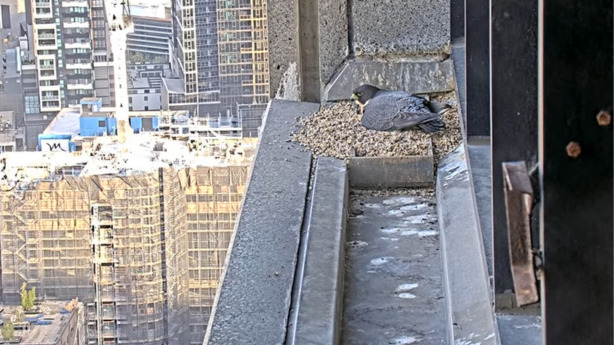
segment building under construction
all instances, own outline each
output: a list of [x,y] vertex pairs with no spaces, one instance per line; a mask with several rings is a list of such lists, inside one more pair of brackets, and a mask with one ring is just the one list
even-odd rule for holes
[[23,282],[37,289],[37,297],[48,300],[64,300],[76,297],[87,304],[88,334],[89,344],[143,344],[148,345],[202,343],[204,333],[236,217],[238,213],[253,151],[253,143],[238,139],[214,144],[211,139],[198,146],[193,142],[164,139],[145,134],[129,137],[126,143],[115,142],[109,137],[96,138],[91,149],[79,153],[53,152],[7,153],[0,155],[1,238],[2,298],[4,302],[15,302],[20,298],[19,290]]

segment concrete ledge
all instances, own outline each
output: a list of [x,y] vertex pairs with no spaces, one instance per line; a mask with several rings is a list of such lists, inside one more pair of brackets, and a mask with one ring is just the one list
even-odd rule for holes
[[342,316],[343,291],[344,287],[345,236],[349,190],[346,165],[343,161],[321,156],[318,160],[313,185],[313,193],[306,230],[306,247],[303,274],[297,281],[299,299],[294,308],[297,313],[289,331],[287,344],[292,345],[311,344],[328,345],[339,344]]
[[449,344],[467,344],[498,345],[500,342],[493,309],[493,303],[490,297],[490,290],[482,238],[471,181],[467,167],[467,157],[463,146],[461,146],[439,162],[436,188],[444,282],[444,286],[448,316]]
[[355,188],[395,188],[432,186],[434,183],[434,162],[432,156],[410,156],[406,157],[358,157],[350,158],[348,162],[349,176],[350,185]]
[[212,311],[212,319],[205,337],[204,344],[284,344],[297,258],[300,233],[302,226],[311,165],[311,154],[305,151],[297,144],[290,142],[290,135],[297,117],[306,116],[318,110],[319,104],[272,100],[265,114],[264,128],[240,214],[227,256],[225,269]]
[[454,90],[453,65],[451,60],[422,62],[400,61],[390,61],[386,62],[362,59],[346,61],[340,71],[326,87],[321,102],[348,100],[354,88],[363,84],[372,84],[385,89],[399,89],[414,93],[424,93],[450,91]]

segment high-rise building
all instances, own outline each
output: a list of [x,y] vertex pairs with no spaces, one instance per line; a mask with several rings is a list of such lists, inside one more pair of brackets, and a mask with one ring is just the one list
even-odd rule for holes
[[223,109],[230,109],[233,113],[237,112],[238,105],[251,104],[266,104],[269,99],[269,80],[267,19],[266,0],[217,0],[218,24],[218,33],[220,100]]
[[[104,137],[94,141],[86,153],[52,152],[8,153],[0,155],[0,165],[4,174],[0,182],[0,228],[2,301],[14,303],[19,301],[19,290],[24,281],[30,287],[36,287],[37,296],[49,300],[64,300],[77,297],[87,305],[88,334],[89,344],[133,344],[152,345],[202,343],[207,323],[232,232],[247,179],[249,163],[254,148],[238,145],[244,141],[203,147],[182,141],[155,138],[147,134],[134,134],[122,145]],[[173,133],[182,126],[179,120],[164,124]]]
[[215,0],[173,0],[171,10],[172,18],[173,40],[171,47],[171,67],[175,78],[164,79],[163,107],[170,110],[181,109],[190,110],[194,114],[220,111],[219,100],[219,91],[217,37],[217,17]]
[[113,66],[113,54],[110,46],[110,42],[108,32],[109,27],[106,19],[105,4],[105,0],[91,0],[91,14],[92,31],[91,44],[93,51],[93,66],[94,96],[102,99],[103,105],[110,106],[115,104],[115,92],[113,80],[114,71]]
[[127,43],[127,48],[128,54],[141,53],[144,58],[144,63],[160,63],[168,61],[169,53],[169,45],[171,41],[172,32],[170,14],[170,8],[163,6],[139,6],[130,4],[130,12],[134,28],[134,32],[128,34]]
[[103,0],[31,0],[33,51],[36,65],[38,85],[38,94],[41,113],[54,113],[71,104],[78,104],[81,98],[95,96],[102,98],[105,105],[111,104],[113,97],[111,83],[112,68],[108,67],[111,62]]
[[268,46],[266,8],[266,0],[173,0],[172,10],[173,36],[171,63],[175,78],[164,80],[162,100],[164,109],[188,109],[200,116],[219,113],[226,114],[231,117],[238,117],[238,106],[246,104],[264,104],[268,102],[269,96]]

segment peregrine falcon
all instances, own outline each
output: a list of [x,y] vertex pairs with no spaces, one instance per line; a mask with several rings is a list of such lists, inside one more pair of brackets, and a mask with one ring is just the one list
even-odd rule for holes
[[429,133],[435,133],[445,128],[445,125],[441,119],[441,115],[449,108],[435,102],[430,102],[426,99],[403,91],[395,91],[383,90],[371,85],[361,85],[353,91],[352,98],[360,107],[362,115],[361,123],[365,128],[373,130],[384,131],[404,130],[417,126],[425,131]]

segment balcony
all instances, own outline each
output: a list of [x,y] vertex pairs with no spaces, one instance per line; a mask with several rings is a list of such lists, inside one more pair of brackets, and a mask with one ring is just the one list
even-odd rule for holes
[[56,50],[58,49],[57,45],[55,41],[43,41],[39,40],[37,43],[37,49],[46,50]]
[[67,72],[65,75],[66,79],[70,80],[79,79],[87,79],[92,77],[92,74],[90,70],[89,72],[91,73],[79,73]]
[[52,29],[56,29],[56,26],[54,22],[45,23],[47,22],[45,22],[39,23],[39,18],[35,17],[35,21],[34,25],[35,29],[42,29],[47,30]]
[[[39,70],[39,80],[43,81],[50,80],[56,80],[57,78],[57,77],[54,70]],[[48,72],[50,71],[53,73],[45,73]]]
[[85,41],[83,42],[65,43],[65,48],[68,49],[91,49],[91,44],[89,41]]
[[92,67],[91,63],[67,63],[66,65],[66,69],[92,69]]
[[42,33],[35,36],[40,40],[47,39],[51,39],[55,40],[56,39],[56,35],[52,33]]
[[59,94],[60,86],[58,85],[40,85],[39,88],[41,92],[44,91],[57,91]]
[[92,90],[93,88],[93,83],[89,82],[91,83],[79,84],[74,84],[68,83],[67,85],[67,89],[70,90]]
[[41,70],[53,70],[55,69],[55,65],[39,65],[38,69]]
[[58,100],[58,102],[55,102],[43,101],[41,105],[41,110],[42,112],[51,111],[57,111],[61,110],[60,104]]
[[35,12],[33,14],[33,18],[36,19],[48,19],[53,18],[53,14],[50,9],[47,11],[40,9],[42,8],[37,8]]
[[67,29],[70,28],[88,28],[90,27],[90,23],[87,21],[85,22],[65,22],[63,23],[63,27]]
[[39,60],[54,60],[55,62],[56,56],[53,54],[38,54],[38,56],[37,56]]
[[89,7],[89,2],[87,1],[63,1],[62,3],[62,7]]
[[51,1],[45,0],[36,0],[34,3],[36,8],[42,7],[43,8],[47,8],[51,7]]

